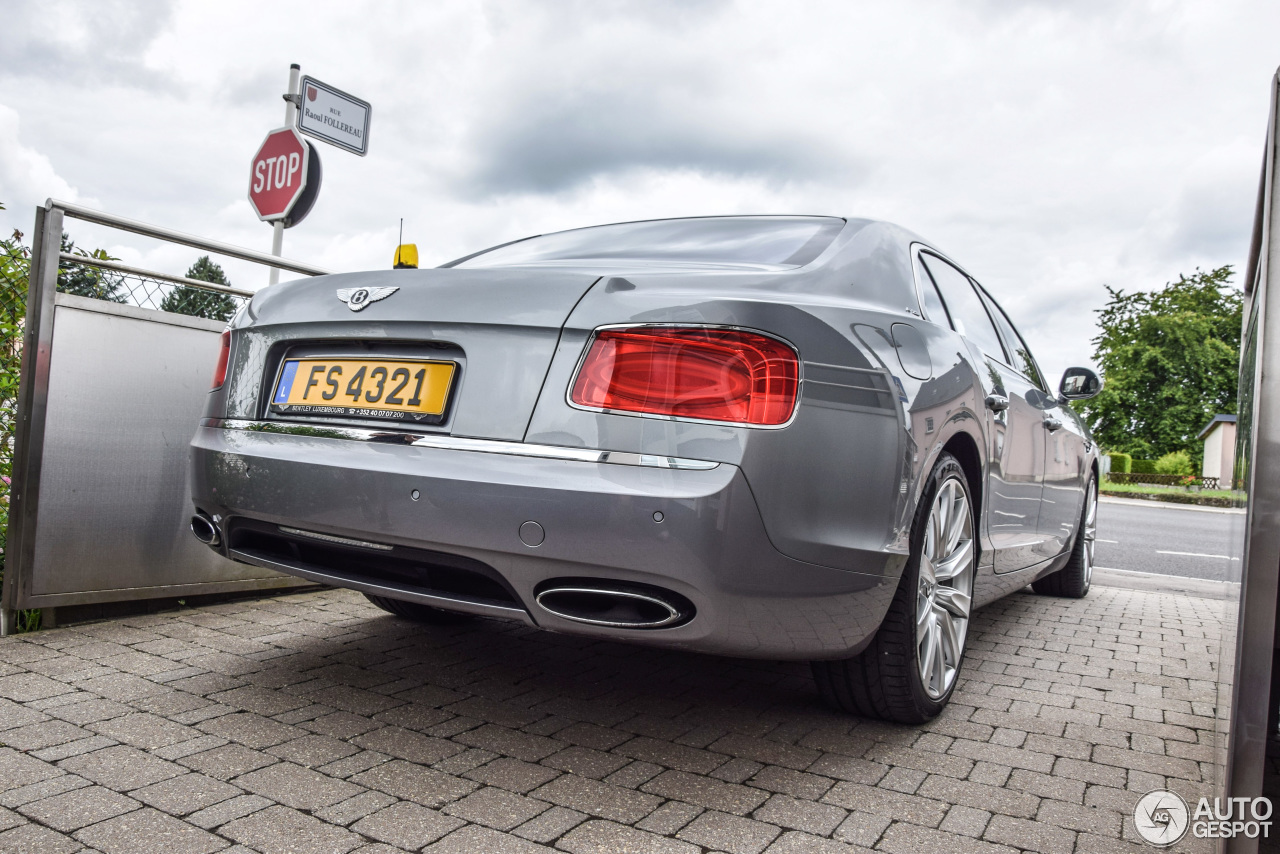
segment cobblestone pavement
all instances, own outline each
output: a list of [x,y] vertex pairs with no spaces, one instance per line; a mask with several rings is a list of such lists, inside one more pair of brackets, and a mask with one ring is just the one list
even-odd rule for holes
[[1141,793],[1167,785],[1190,800],[1210,781],[1214,640],[1222,602],[1097,586],[1087,600],[1064,601],[1017,593],[977,615],[962,683],[946,713],[926,727],[899,727],[842,716],[820,706],[806,665],[724,659],[580,640],[486,619],[448,627],[423,627],[386,614],[349,591],[310,592],[45,631],[0,642],[0,852],[266,852],[538,852],[786,852],[1145,852],[1127,816]]

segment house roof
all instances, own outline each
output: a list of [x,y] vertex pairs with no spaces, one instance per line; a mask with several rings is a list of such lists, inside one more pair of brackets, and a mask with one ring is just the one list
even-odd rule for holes
[[1218,425],[1224,423],[1236,424],[1238,416],[1234,415],[1218,414],[1201,430],[1196,439],[1204,439]]

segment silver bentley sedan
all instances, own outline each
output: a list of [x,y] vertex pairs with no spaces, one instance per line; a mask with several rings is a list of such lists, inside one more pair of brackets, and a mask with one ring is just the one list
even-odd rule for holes
[[230,323],[192,455],[196,537],[232,559],[359,591],[392,614],[429,623],[476,615],[517,620],[552,631],[735,656],[810,660],[820,693],[840,710],[902,722],[923,722],[940,712],[956,686],[973,609],[1032,583],[1039,593],[1082,598],[1090,588],[1097,495],[1097,449],[1069,402],[1094,396],[1102,385],[1092,370],[1072,367],[1051,392],[1026,343],[1002,309],[960,265],[922,238],[886,222],[822,216],[731,216],[644,221],[577,229],[507,243],[438,267],[345,274],[279,284],[260,291]]

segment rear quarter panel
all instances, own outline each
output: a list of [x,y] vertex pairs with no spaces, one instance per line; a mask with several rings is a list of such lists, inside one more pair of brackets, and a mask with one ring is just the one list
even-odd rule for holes
[[[972,432],[977,447],[983,447],[982,387],[966,357],[963,339],[906,312],[915,301],[907,239],[887,240],[881,233],[857,255],[863,263],[837,263],[789,273],[616,276],[599,281],[569,316],[526,436],[526,441],[720,461],[741,467],[760,508],[771,543],[789,557],[836,568],[876,574],[897,574],[909,547],[910,524],[920,485],[944,443],[957,432]],[[781,429],[746,428],[585,411],[571,406],[566,397],[592,331],[604,325],[644,323],[733,326],[770,332],[795,345],[803,361],[800,400],[794,420]],[[920,333],[912,340],[917,361],[921,351],[945,354],[926,372],[913,362],[914,377],[906,373],[893,338],[893,324],[909,324]],[[936,425],[924,431],[925,416],[911,408],[920,396],[929,399]]]

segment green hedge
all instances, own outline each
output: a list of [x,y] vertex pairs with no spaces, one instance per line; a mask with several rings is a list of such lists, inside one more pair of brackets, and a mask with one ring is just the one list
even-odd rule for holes
[[1132,459],[1130,472],[1136,474],[1156,474],[1156,460],[1150,460]]
[[1133,460],[1131,455],[1118,452],[1113,452],[1108,454],[1110,461],[1110,470],[1112,473],[1123,474],[1130,473]]

